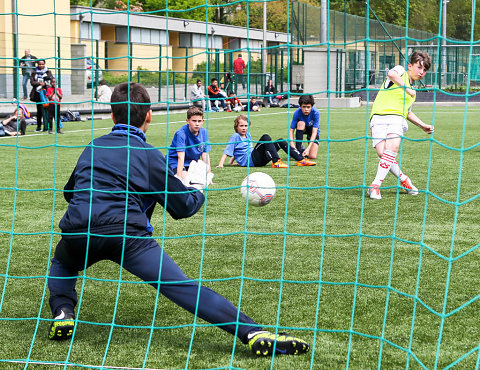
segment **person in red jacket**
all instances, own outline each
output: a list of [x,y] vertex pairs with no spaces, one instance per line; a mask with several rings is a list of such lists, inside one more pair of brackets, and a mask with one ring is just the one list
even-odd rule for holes
[[234,61],[233,66],[234,73],[238,76],[237,79],[237,85],[239,80],[241,81],[243,89],[245,89],[244,72],[244,70],[246,67],[245,61],[242,59],[242,55],[238,53],[238,58]]
[[211,85],[208,86],[208,91],[209,99],[211,100],[212,104],[212,109],[214,105],[218,111],[218,100],[225,111],[226,106],[225,104],[226,94],[222,93],[222,92],[218,86],[218,81],[216,78],[212,78],[211,81]]
[[60,117],[60,103],[63,97],[63,93],[60,87],[56,87],[55,78],[53,77],[50,82],[51,86],[46,90],[47,99],[51,102],[48,108],[48,114],[49,128],[48,133],[52,134],[53,125],[53,121],[55,118],[56,125],[56,129],[58,134],[64,134],[61,130]]

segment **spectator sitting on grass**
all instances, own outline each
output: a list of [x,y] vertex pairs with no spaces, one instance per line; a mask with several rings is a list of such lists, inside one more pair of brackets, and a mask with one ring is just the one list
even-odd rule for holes
[[232,110],[238,112],[242,111],[244,107],[240,100],[238,98],[233,92],[234,91],[229,91],[228,95],[228,99],[226,100],[227,108],[227,112],[231,112]]
[[257,101],[256,102],[256,97],[252,96],[249,102],[244,108],[244,110],[249,111],[259,111],[261,110],[259,105]]
[[3,126],[3,130],[6,136],[16,136],[17,134],[21,135],[25,135],[27,125],[23,110],[19,108],[19,110],[15,109],[13,115],[9,117],[2,122]]

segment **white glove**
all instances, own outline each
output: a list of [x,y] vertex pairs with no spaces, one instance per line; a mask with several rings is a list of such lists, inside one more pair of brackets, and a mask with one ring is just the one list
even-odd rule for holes
[[208,171],[208,167],[206,163],[202,160],[197,161],[191,161],[187,174],[183,180],[184,185],[187,187],[193,187],[200,190],[206,189],[208,185],[212,183],[212,181],[214,174]]

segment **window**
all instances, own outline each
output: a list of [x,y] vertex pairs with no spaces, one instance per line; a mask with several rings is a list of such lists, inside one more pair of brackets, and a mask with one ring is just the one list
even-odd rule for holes
[[116,42],[124,42],[124,43],[128,42],[128,28],[126,27],[116,27],[115,32],[115,36]]
[[143,29],[140,29],[141,38],[140,36],[141,41],[139,42],[147,44],[151,44],[151,30],[149,29],[145,29],[141,28]]
[[223,47],[222,37],[220,36],[209,36],[208,39],[208,43],[210,48],[215,49],[222,49]]
[[[160,32],[159,30],[150,30],[150,40],[151,44],[157,44],[157,45],[161,43]],[[165,37],[165,31],[164,33],[164,39]]]
[[229,49],[240,49],[241,47],[240,39],[236,38],[234,39],[229,39]]
[[190,33],[179,33],[179,47],[191,47],[192,45],[192,38]]
[[137,28],[130,28],[130,38],[132,43],[140,43],[142,42],[141,37],[141,29]]
[[85,22],[81,22],[80,25],[80,37],[81,39],[85,39],[100,40],[101,38],[101,33],[100,24],[96,23]]
[[[144,44],[161,45],[159,44],[166,45],[166,32],[158,30],[152,30],[144,28],[130,27],[130,42]],[[121,26],[117,26],[115,34],[116,34],[116,43],[128,43],[128,27]]]
[[201,34],[192,34],[192,47],[199,48],[206,48],[206,39],[205,35]]

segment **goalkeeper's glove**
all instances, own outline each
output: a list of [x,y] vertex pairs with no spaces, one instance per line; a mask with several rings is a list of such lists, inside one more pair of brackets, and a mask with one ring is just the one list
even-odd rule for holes
[[184,185],[187,187],[193,187],[199,190],[205,189],[208,185],[212,183],[212,181],[214,174],[208,171],[208,167],[206,163],[202,160],[197,161],[191,161],[188,171],[183,181]]

